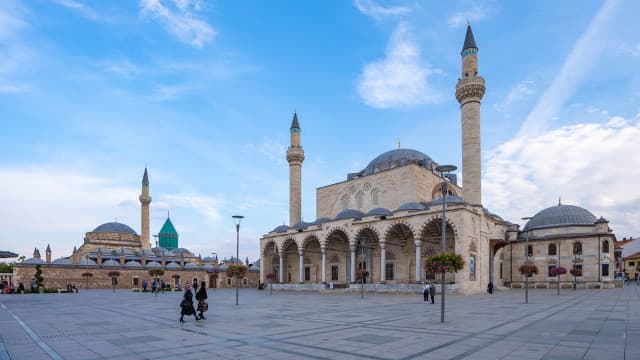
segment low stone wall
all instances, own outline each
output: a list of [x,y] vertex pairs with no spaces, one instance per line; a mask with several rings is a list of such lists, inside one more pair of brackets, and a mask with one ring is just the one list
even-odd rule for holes
[[[332,292],[341,292],[356,293],[361,291],[361,284],[348,284],[347,287],[338,287],[330,288],[329,284],[313,284],[309,283],[299,284],[285,284],[273,283],[273,290],[286,291],[309,291]],[[390,293],[398,293],[421,294],[423,285],[419,284],[364,284],[365,292]],[[461,293],[455,284],[446,284],[446,291],[452,293]],[[436,290],[438,294],[440,291],[440,285],[436,284]]]
[[[580,282],[576,283],[576,289],[611,289],[615,288],[614,283],[608,282]],[[531,289],[539,288],[550,289],[556,289],[558,285],[557,282],[529,282],[528,286]],[[514,282],[508,286],[515,289],[521,289],[525,288],[525,282]],[[566,282],[561,282],[560,285],[561,289],[573,289],[574,284],[570,281]]]

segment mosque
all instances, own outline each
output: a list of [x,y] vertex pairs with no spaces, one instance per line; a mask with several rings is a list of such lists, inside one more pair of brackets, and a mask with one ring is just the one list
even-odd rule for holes
[[[142,182],[142,190],[139,199],[141,206],[141,235],[127,225],[116,221],[102,224],[85,234],[83,244],[78,248],[74,247],[72,255],[52,260],[52,249],[48,244],[45,251],[45,259],[42,259],[39,249],[35,249],[32,257],[15,265],[13,276],[16,282],[28,284],[35,274],[35,266],[40,265],[46,288],[64,288],[68,284],[76,284],[80,287],[99,288],[110,288],[113,283],[109,273],[116,270],[120,273],[117,287],[139,289],[144,279],[150,284],[154,276],[149,275],[151,269],[161,269],[165,272],[160,278],[173,287],[179,287],[187,281],[200,283],[204,281],[209,288],[234,287],[236,283],[225,275],[229,263],[243,263],[235,258],[219,261],[217,257],[202,257],[179,245],[179,235],[168,215],[157,236],[156,246],[152,248],[150,238],[149,210],[152,199],[149,192],[149,175],[145,167]],[[244,263],[249,267],[249,272],[240,281],[241,287],[256,287],[259,271],[259,261],[250,265],[247,258]]]
[[375,158],[360,172],[347,174],[346,180],[316,189],[316,221],[301,222],[301,176],[305,153],[302,146],[300,121],[295,113],[290,129],[290,144],[286,156],[289,165],[290,203],[289,225],[278,226],[260,238],[260,277],[263,282],[275,278],[276,287],[283,289],[359,289],[357,272],[364,270],[370,275],[365,278],[367,291],[419,291],[421,282],[439,280],[425,270],[424,258],[441,252],[443,201],[446,207],[446,252],[460,254],[464,260],[464,269],[454,274],[447,274],[445,281],[448,289],[460,293],[477,293],[486,291],[489,282],[499,288],[522,287],[526,279],[518,270],[528,257],[539,270],[528,279],[529,286],[543,288],[558,285],[550,270],[558,265],[575,272],[560,276],[560,285],[594,288],[613,288],[614,268],[613,246],[616,239],[606,220],[581,207],[559,203],[539,211],[522,228],[487,210],[482,203],[480,118],[481,101],[485,92],[485,80],[478,72],[478,50],[471,27],[468,25],[461,53],[462,71],[454,92],[461,109],[462,162],[463,185],[459,184],[454,174],[440,172],[436,161],[421,151],[399,148],[385,152]]

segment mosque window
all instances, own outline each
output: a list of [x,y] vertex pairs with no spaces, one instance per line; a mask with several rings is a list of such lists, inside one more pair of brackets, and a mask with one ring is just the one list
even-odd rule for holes
[[345,210],[349,208],[349,195],[344,193],[341,199],[342,203],[342,210]]
[[557,255],[557,249],[555,244],[549,244],[548,249],[548,255],[553,256]]
[[226,280],[226,284],[227,286],[231,286],[231,278],[227,278]]
[[577,275],[578,277],[582,276],[582,264],[575,264],[574,263],[573,268],[577,273],[579,275]]
[[582,244],[579,242],[575,242],[573,248],[573,254],[576,255],[582,255]]
[[533,246],[529,245],[527,248],[527,256],[533,256]]
[[602,252],[605,253],[609,253],[609,243],[606,239],[602,244]]
[[310,281],[311,279],[310,268],[309,266],[305,266],[304,271],[304,280],[306,281]]
[[248,283],[247,278],[243,278],[243,284],[245,287]]
[[602,268],[601,275],[604,276],[609,276],[609,264],[602,264]]
[[503,264],[501,261],[499,271],[499,278],[502,279],[503,277]]
[[334,266],[336,265],[332,266],[331,267],[331,280],[334,281],[338,281],[338,266]]
[[363,208],[363,202],[364,194],[362,192],[358,192],[356,195],[357,206],[359,210]]
[[547,268],[547,277],[554,277],[554,275],[552,275],[552,270],[557,266],[555,265],[548,265]]

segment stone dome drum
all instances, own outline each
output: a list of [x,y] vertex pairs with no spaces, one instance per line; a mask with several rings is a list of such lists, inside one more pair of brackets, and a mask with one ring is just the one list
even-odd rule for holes
[[560,226],[583,225],[592,225],[599,219],[589,211],[581,207],[572,205],[560,205],[560,204],[542,210],[535,215],[528,221],[523,230],[527,231],[536,229]]
[[108,222],[110,223],[105,223],[95,228],[92,232],[105,233],[120,233],[136,235],[138,234],[130,227],[124,224],[116,222]]

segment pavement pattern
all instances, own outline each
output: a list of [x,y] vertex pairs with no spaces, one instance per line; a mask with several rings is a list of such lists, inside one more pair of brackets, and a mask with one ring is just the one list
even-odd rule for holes
[[445,323],[440,323],[440,298],[436,296],[436,304],[424,303],[421,295],[379,294],[367,293],[362,300],[360,294],[301,292],[259,291],[252,289],[240,289],[240,305],[235,306],[235,290],[208,289],[209,309],[206,320],[195,322],[193,317],[185,317],[186,323],[178,323],[181,293],[151,294],[126,291],[94,290],[70,294],[0,295],[0,359],[208,359],[555,359],[640,359],[640,287],[632,285],[623,289],[599,290],[578,290],[562,289],[559,297],[553,289],[532,289],[529,293],[529,304],[524,304],[524,289],[466,296],[448,296]]

